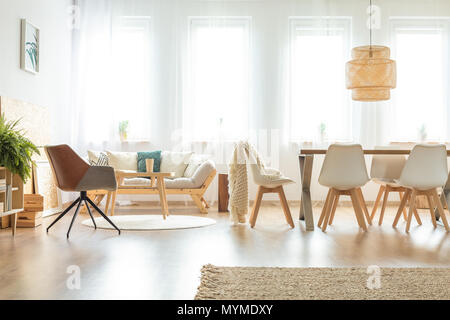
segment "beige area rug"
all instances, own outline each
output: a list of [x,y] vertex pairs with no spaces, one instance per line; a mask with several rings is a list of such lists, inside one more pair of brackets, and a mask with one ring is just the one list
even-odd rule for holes
[[314,300],[318,299],[333,300],[337,299],[350,300],[395,299],[450,299],[450,268],[380,268],[380,277],[378,283],[374,278],[370,278],[369,284],[373,289],[368,288],[368,278],[375,273],[367,274],[367,268],[278,268],[256,267],[218,267],[211,265],[205,265],[201,271],[201,282],[195,299],[199,300],[210,299],[249,300]]
[[[138,231],[151,230],[163,230],[182,229],[204,227],[212,225],[216,223],[215,220],[208,218],[194,216],[176,215],[170,215],[165,221],[161,215],[119,215],[117,216],[109,217],[118,228],[122,230],[134,230]],[[97,227],[103,229],[114,229],[103,217],[97,217],[95,220]],[[91,219],[87,219],[82,222],[82,224],[93,228],[94,226]]]

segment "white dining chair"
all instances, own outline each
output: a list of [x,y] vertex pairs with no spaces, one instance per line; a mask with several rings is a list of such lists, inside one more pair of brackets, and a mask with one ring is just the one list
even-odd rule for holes
[[415,208],[415,200],[417,195],[426,195],[429,205],[432,222],[434,227],[437,227],[436,217],[434,211],[434,205],[436,205],[441,217],[447,233],[449,228],[444,209],[441,201],[438,196],[437,189],[445,185],[448,176],[447,153],[445,145],[427,145],[421,144],[414,147],[403,169],[400,177],[397,182],[403,187],[408,188],[401,202],[392,227],[396,227],[403,209],[409,198],[409,209],[406,227],[406,232],[409,232],[413,213]]
[[252,228],[255,226],[261,203],[263,195],[266,193],[277,193],[279,197],[286,221],[293,228],[295,227],[292,217],[287,200],[286,199],[283,187],[284,184],[295,183],[292,179],[286,177],[277,170],[272,168],[262,168],[256,164],[249,164],[252,174],[254,183],[258,186],[258,190],[249,221]]
[[350,196],[357,220],[358,224],[363,230],[367,231],[366,218],[369,225],[371,223],[369,215],[361,189],[369,180],[363,152],[361,145],[353,144],[355,145],[332,144],[327,151],[319,177],[320,184],[329,188],[325,203],[318,224],[325,233],[328,225],[332,223],[340,197],[341,195]]
[[[381,227],[384,217],[384,215],[390,192],[398,192],[401,201],[404,194],[407,190],[406,188],[401,186],[396,182],[400,177],[401,173],[406,162],[406,157],[402,155],[374,155],[372,159],[370,176],[372,181],[380,185],[378,194],[375,201],[370,218],[373,221],[380,202],[383,196],[383,200],[378,223]],[[414,213],[415,218],[420,225],[421,223],[420,218],[415,208]],[[407,219],[407,212],[405,207],[403,210],[403,215],[406,222]],[[378,147],[374,149],[381,149]]]

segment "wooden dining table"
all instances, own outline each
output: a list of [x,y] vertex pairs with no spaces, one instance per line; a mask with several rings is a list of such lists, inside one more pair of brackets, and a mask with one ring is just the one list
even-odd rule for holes
[[[299,156],[300,173],[301,183],[301,202],[299,219],[305,221],[305,227],[307,231],[314,231],[314,222],[312,205],[311,194],[310,190],[314,156],[317,155],[325,155],[327,151],[327,148],[316,148],[306,147],[300,149]],[[376,149],[372,148],[363,149],[364,155],[409,155],[411,148],[394,148],[390,146],[385,149],[378,147]],[[450,203],[450,174],[441,194],[441,201],[445,207],[446,203]],[[435,213],[438,220],[440,216],[436,208]],[[447,148],[447,156],[450,156],[450,150]]]

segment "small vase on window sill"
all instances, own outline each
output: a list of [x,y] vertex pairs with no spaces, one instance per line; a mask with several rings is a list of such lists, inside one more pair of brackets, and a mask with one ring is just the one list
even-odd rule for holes
[[327,138],[326,131],[326,125],[325,123],[321,123],[319,126],[319,141],[320,145],[325,145],[326,143]]
[[119,124],[119,131],[120,141],[123,142],[127,141],[128,139],[128,129],[129,121],[127,120],[123,121],[122,120]]
[[420,142],[423,143],[427,140],[427,134],[426,127],[423,123],[422,126],[418,129],[419,139]]

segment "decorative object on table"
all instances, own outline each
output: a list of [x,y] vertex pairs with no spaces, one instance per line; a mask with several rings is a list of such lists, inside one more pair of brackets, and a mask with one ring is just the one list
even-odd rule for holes
[[49,162],[44,160],[38,160],[33,167],[34,177],[34,190],[36,194],[41,194],[44,198],[44,202],[43,215],[44,217],[52,215],[59,213],[63,211],[63,207],[61,197],[61,191],[57,187],[56,183],[54,179],[51,167]]
[[416,200],[416,195],[425,195],[428,199],[431,217],[434,228],[437,228],[436,216],[434,211],[435,205],[438,210],[446,231],[450,233],[450,230],[442,202],[446,202],[445,197],[438,197],[437,189],[445,185],[448,177],[447,152],[445,145],[429,145],[422,144],[414,147],[410,154],[400,177],[398,180],[398,184],[408,189],[400,204],[397,214],[394,220],[393,227],[397,226],[400,216],[408,200],[409,206],[408,218],[406,226],[406,232],[409,232],[413,214],[415,210]]
[[119,131],[120,139],[122,142],[127,141],[128,137],[129,122],[128,120],[124,120],[124,121],[119,122]]
[[369,46],[361,46],[352,49],[352,60],[346,63],[346,88],[352,90],[352,99],[356,101],[361,101],[366,102],[390,100],[390,90],[396,88],[396,62],[390,59],[390,49],[384,46],[372,45],[372,15],[373,11],[372,0],[370,0],[370,17],[369,24],[370,42]]
[[151,168],[152,173],[153,172],[160,172],[161,160],[161,153],[163,153],[159,150],[160,151],[144,152],[138,152],[137,155],[137,171],[140,172],[147,172],[146,161],[148,159],[153,159],[153,168]]
[[[211,218],[202,217],[179,215],[170,215],[165,220],[156,215],[121,215],[117,216],[114,216],[110,218],[119,229],[124,230],[132,230],[136,231],[155,230],[166,230],[185,229],[205,227],[208,226],[213,225],[217,222]],[[97,228],[104,229],[113,229],[113,227],[107,223],[103,218],[95,218]],[[93,223],[91,219],[87,219],[82,222],[82,224],[90,227],[94,227]]]
[[361,145],[346,145],[334,144],[329,147],[325,157],[319,177],[320,184],[329,188],[325,203],[319,220],[318,225],[324,233],[328,226],[332,224],[340,196],[350,196],[358,223],[360,228],[367,232],[366,218],[368,224],[371,225],[371,221],[364,199],[361,188],[370,180],[368,176],[363,151]]
[[228,184],[229,186],[228,174],[219,174],[218,179],[218,211],[221,212],[229,212],[228,208],[229,202],[229,193]]
[[252,170],[254,182],[259,185],[258,194],[253,207],[250,222],[251,228],[255,225],[263,193],[274,192],[278,193],[286,219],[291,226],[294,227],[289,208],[282,189],[282,185],[294,181],[284,176],[276,169],[265,167],[264,163],[255,148],[248,141],[240,141],[235,146],[229,166],[229,183],[230,195],[229,204],[231,213],[231,217],[234,223],[245,223],[248,210],[248,181],[247,164],[249,164]]
[[44,203],[44,196],[37,194],[24,194],[24,210],[18,214],[17,227],[26,228],[33,228],[38,226],[42,224],[43,217]]
[[67,233],[67,238],[69,238],[70,232],[74,222],[78,214],[81,204],[85,203],[95,228],[96,225],[92,214],[88,204],[89,204],[109,223],[120,233],[120,230],[114,224],[98,207],[87,195],[87,191],[94,190],[104,190],[114,192],[117,188],[117,184],[113,167],[103,166],[91,166],[81,158],[67,145],[58,145],[56,146],[46,146],[45,151],[47,156],[58,188],[64,191],[73,192],[79,192],[80,196],[51,223],[46,232],[58,221],[64,216],[77,204],[77,207]]
[[250,267],[222,267],[211,265],[204,265],[201,271],[201,279],[195,299],[202,300],[319,300],[450,300],[450,268],[382,268],[382,286],[373,291],[368,288],[368,271],[367,267],[311,268]]
[[26,71],[35,74],[39,73],[40,59],[40,30],[35,26],[29,22],[25,19],[21,19],[21,68]]
[[418,130],[418,134],[419,140],[422,144],[423,143],[427,140],[427,130],[425,124],[422,124],[420,128]]

